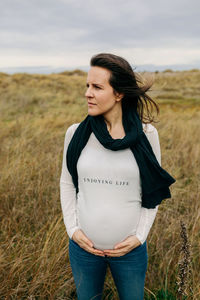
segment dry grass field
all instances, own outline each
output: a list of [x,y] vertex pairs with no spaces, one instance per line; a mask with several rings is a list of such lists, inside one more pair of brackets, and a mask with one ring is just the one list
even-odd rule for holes
[[[0,73],[0,209],[0,299],[63,299],[76,299],[75,289],[68,257],[68,238],[62,218],[59,194],[59,185],[65,132],[72,123],[79,122],[87,115],[87,107],[84,95],[86,76],[83,72],[75,71],[61,74],[41,75],[17,74],[11,75]],[[200,262],[200,71],[195,70],[180,72],[162,72],[154,73],[155,82],[149,94],[159,104],[160,112],[157,118],[158,122],[153,124],[157,129],[159,134],[162,156],[162,166],[177,180],[171,187],[172,198],[164,200],[160,206],[155,220],[147,239],[149,259],[145,285],[145,299],[200,299],[200,282],[199,278]],[[104,286],[104,294],[103,299],[118,299],[116,289],[109,271]],[[182,230],[181,220],[185,226],[186,230],[184,240],[181,235]],[[177,290],[182,285],[182,296]],[[185,258],[184,271],[181,264]],[[182,284],[178,283],[185,274],[186,278],[182,279]],[[187,249],[187,239],[189,245]]]

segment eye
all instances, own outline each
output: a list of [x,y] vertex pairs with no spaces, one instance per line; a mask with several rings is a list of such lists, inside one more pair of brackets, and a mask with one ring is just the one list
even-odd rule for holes
[[[102,88],[96,85],[94,85],[94,88],[99,89],[100,89]],[[86,84],[87,89],[89,86],[89,84]]]

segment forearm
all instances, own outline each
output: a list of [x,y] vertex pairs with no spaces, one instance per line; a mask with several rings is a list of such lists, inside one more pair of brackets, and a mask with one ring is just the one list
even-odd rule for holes
[[60,195],[61,205],[64,223],[66,228],[67,233],[70,238],[72,238],[73,233],[78,229],[79,229],[77,218],[76,201],[76,192],[74,188],[68,184],[67,184],[61,180],[60,181]]
[[140,241],[143,244],[147,238],[147,237],[154,222],[158,209],[158,205],[154,208],[150,209],[143,207],[141,207],[141,213],[140,217],[136,231],[136,236]]

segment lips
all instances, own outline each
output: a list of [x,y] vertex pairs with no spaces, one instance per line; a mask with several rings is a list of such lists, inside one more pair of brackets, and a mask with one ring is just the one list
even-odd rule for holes
[[96,105],[96,104],[88,102],[89,105]]

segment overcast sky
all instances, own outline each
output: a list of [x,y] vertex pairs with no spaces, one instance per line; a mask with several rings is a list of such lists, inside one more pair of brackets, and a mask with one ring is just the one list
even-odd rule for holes
[[0,68],[15,67],[37,67],[41,66],[74,68],[89,65],[89,61],[92,55],[101,52],[110,52],[124,57],[134,66],[149,64],[158,65],[200,65],[200,0],[194,0],[124,0],[34,0],[0,0]]

